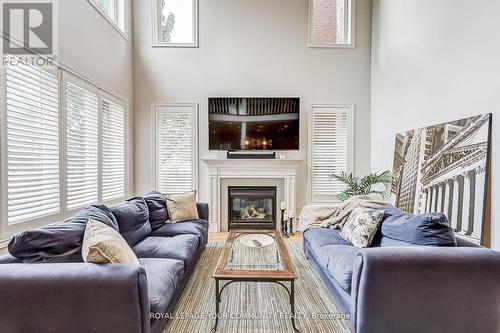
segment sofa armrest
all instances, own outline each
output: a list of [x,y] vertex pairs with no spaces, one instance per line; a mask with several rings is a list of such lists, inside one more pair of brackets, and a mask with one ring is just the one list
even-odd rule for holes
[[4,332],[70,332],[74,333],[95,332],[116,332],[145,333],[149,332],[149,307],[146,275],[143,267],[136,265],[114,264],[103,265],[80,263],[40,263],[36,264],[0,264],[0,326]]
[[409,332],[478,332],[487,333],[500,332],[500,252],[478,248],[395,247],[391,248],[373,248],[361,250],[355,260],[353,272],[351,298],[351,321],[356,333]]
[[206,203],[198,202],[197,205],[198,214],[200,219],[204,220],[209,221],[209,208],[208,203]]

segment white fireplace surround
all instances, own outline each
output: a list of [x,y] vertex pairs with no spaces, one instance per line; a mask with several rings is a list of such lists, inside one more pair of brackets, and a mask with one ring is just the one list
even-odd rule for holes
[[[209,176],[207,180],[208,196],[210,215],[209,219],[211,232],[220,232],[222,223],[221,218],[221,180],[226,179],[247,179],[279,179],[283,180],[283,185],[284,201],[287,202],[287,209],[296,212],[297,186],[296,179],[302,160],[250,160],[218,159],[203,159],[202,161],[207,164]],[[242,184],[243,186],[248,184]]]

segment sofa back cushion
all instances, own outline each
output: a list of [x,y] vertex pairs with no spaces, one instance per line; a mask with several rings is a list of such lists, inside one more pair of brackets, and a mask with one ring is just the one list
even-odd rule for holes
[[127,200],[128,201],[110,208],[118,223],[120,233],[130,246],[133,246],[151,234],[151,226],[149,222],[149,214],[148,207],[144,198],[140,197],[134,197]]
[[144,198],[148,207],[149,213],[149,219],[151,226],[152,230],[155,230],[159,228],[164,225],[169,218],[165,197],[161,193],[153,191],[147,194]]
[[403,211],[391,205],[388,205],[383,208],[386,212],[380,230],[380,236],[385,237],[415,245],[440,246],[456,246],[457,242],[453,231],[444,214],[438,213],[429,213],[418,215],[414,215]]
[[75,215],[62,222],[38,228],[25,231],[14,236],[8,245],[9,253],[15,257],[23,259],[24,262],[35,262],[40,261],[51,262],[82,261],[81,250],[85,228],[87,223],[90,218],[105,224],[118,231],[118,225],[116,219],[109,209],[103,205],[93,205],[83,209]]

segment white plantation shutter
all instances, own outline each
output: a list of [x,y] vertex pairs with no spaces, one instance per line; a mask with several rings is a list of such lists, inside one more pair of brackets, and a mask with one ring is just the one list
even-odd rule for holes
[[15,66],[5,66],[0,73],[1,86],[3,90],[0,94],[5,97],[5,107],[0,109],[0,185],[0,218],[7,233],[12,233],[58,221],[73,214],[75,210],[96,202],[124,199],[126,186],[126,120],[126,103],[86,81],[59,68],[41,68],[19,64]]
[[331,178],[330,174],[339,174],[342,172],[349,172],[352,168],[352,107],[326,106],[313,106],[311,110],[311,159],[310,163],[311,171],[311,185],[312,201],[316,202],[336,200],[336,195],[340,192],[345,189],[345,185],[338,181]]
[[32,66],[18,66],[6,67],[6,118],[7,128],[6,133],[7,145],[7,219],[9,224],[35,219],[60,212],[59,171],[59,153],[58,76]]
[[66,101],[66,158],[67,180],[66,178],[67,209],[70,210],[94,203],[98,202],[98,103],[97,94],[87,90],[70,82],[67,82],[65,91]]
[[103,98],[102,103],[102,112],[101,116],[102,124],[102,200],[107,201],[125,197],[125,107]]
[[190,105],[186,106],[168,106],[156,108],[156,136],[155,177],[156,189],[163,193],[180,193],[193,190],[196,186],[196,160],[197,106]]

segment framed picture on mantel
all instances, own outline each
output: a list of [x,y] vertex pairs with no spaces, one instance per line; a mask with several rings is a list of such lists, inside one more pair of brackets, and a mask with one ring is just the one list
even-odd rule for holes
[[491,114],[481,115],[408,131],[396,135],[391,193],[391,198],[395,206],[410,213],[418,214],[432,212],[440,212],[446,215],[457,236],[482,245],[489,246],[490,239],[489,202],[489,188],[491,125]]

